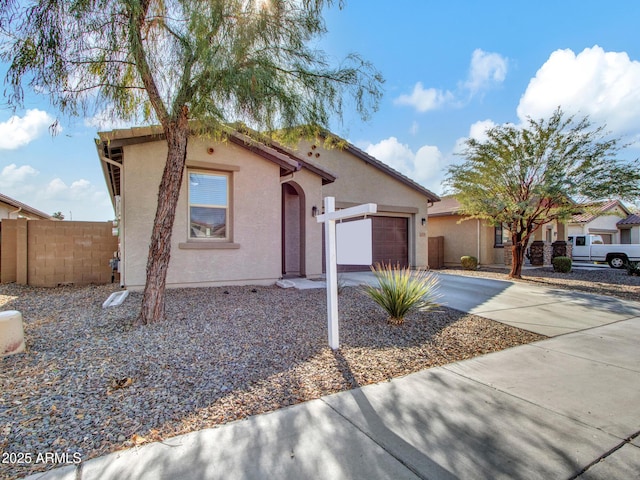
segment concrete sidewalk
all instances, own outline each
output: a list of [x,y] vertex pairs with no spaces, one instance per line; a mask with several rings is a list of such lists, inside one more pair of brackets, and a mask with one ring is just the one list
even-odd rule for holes
[[[387,382],[344,392],[216,428],[200,431],[89,460],[79,468],[72,465],[29,478],[76,480],[121,479],[378,479],[454,479],[640,479],[640,303],[511,282],[442,274],[440,278],[444,305],[557,337],[425,371]],[[346,275],[351,285],[374,281],[370,273]],[[337,350],[334,354],[339,365],[348,365]],[[322,282],[306,281],[306,287],[323,286]]]
[[80,469],[70,466],[29,478],[77,480],[102,479],[371,479],[375,478],[412,479],[557,479],[640,479],[640,317],[610,324],[428,370],[387,382],[333,395],[214,429],[204,430],[87,461]]

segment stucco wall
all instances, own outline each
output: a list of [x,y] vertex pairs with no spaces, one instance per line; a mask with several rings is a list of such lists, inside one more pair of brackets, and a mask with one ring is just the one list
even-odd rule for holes
[[[9,217],[9,213],[15,211],[16,209],[15,207],[11,207],[1,202],[0,203],[0,219],[10,218]],[[14,214],[12,218],[16,218],[16,214]]]
[[[378,213],[387,216],[403,216],[409,218],[409,261],[412,266],[424,267],[428,265],[427,225],[422,225],[421,218],[427,218],[428,199],[422,194],[349,153],[338,148],[325,149],[319,142],[314,150],[311,142],[303,141],[298,145],[298,151],[311,162],[321,166],[338,177],[335,182],[322,186],[321,197],[335,196],[337,208],[353,204],[378,203]],[[321,203],[318,207],[323,208]]]
[[600,215],[589,222],[585,223],[573,223],[569,224],[568,235],[600,234],[601,233],[611,234],[612,243],[620,243],[620,237],[617,225],[616,224],[622,219],[627,217],[626,213],[622,211],[622,209],[616,206],[608,211],[607,214]]
[[[188,241],[188,206],[187,189],[188,175],[184,175],[171,242],[171,256],[167,279],[168,286],[198,286],[228,284],[271,284],[281,276],[281,187],[278,166],[234,144],[216,144],[207,140],[190,139],[186,164],[200,168],[231,168],[231,190],[230,212],[233,248],[190,249],[196,242]],[[157,193],[166,156],[166,144],[162,141],[127,146],[124,150],[124,167],[123,178],[124,198],[123,205],[124,239],[123,243],[124,283],[133,290],[144,286],[149,241],[156,209]],[[213,155],[208,153],[209,146],[214,149]],[[209,246],[220,246],[211,242]]]
[[503,249],[494,248],[494,228],[476,220],[468,220],[458,223],[460,215],[429,217],[429,237],[444,236],[444,260],[445,266],[459,266],[461,256],[468,255],[477,257],[480,264],[500,264],[504,262]]

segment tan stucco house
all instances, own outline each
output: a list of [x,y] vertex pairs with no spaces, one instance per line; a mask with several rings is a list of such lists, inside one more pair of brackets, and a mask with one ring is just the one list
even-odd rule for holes
[[[440,199],[433,193],[347,142],[339,148],[324,148],[324,141],[302,141],[294,151],[276,144],[259,142],[235,130],[224,143],[193,136],[189,142],[186,167],[172,235],[171,258],[167,279],[168,286],[208,286],[242,284],[271,284],[284,276],[296,275],[313,278],[323,274],[322,226],[315,217],[322,212],[324,196],[335,196],[337,209],[363,203],[378,203],[378,213],[373,216],[373,243],[374,261],[390,261],[417,267],[427,266],[427,208]],[[97,144],[100,159],[119,222],[121,283],[129,288],[141,288],[144,284],[149,241],[156,208],[157,193],[166,157],[167,148],[160,127],[145,127],[99,133]]]
[[612,200],[595,205],[595,209],[585,213],[573,216],[571,220],[568,224],[568,236],[593,234],[601,236],[605,244],[621,244],[640,243],[640,217],[634,214],[621,202],[617,200]]
[[50,215],[12,198],[2,194],[0,194],[0,223],[2,219],[8,219],[25,218],[30,220],[41,219],[51,219]]
[[503,229],[489,225],[484,221],[476,219],[466,219],[459,211],[461,206],[454,196],[446,196],[430,208],[428,219],[430,237],[444,237],[444,266],[459,266],[461,257],[467,255],[476,257],[479,263],[484,265],[499,264],[504,264],[504,245],[509,239]]
[[[507,247],[511,246],[509,232],[501,226],[494,226],[482,220],[465,218],[460,212],[460,204],[454,196],[445,196],[429,210],[429,237],[443,237],[444,251],[443,258],[445,266],[459,266],[461,257],[466,255],[475,256],[481,265],[499,265],[510,264],[510,255]],[[531,242],[542,242],[550,252],[552,244],[559,240],[566,240],[566,228],[564,224],[553,221],[544,225],[534,233]],[[552,257],[544,258],[544,264],[548,263]]]

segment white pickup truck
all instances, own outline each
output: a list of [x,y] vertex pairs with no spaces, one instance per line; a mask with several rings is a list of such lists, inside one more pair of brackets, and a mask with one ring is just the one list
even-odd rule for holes
[[601,262],[605,261],[613,268],[624,268],[629,261],[635,262],[640,261],[640,244],[605,244],[600,235],[588,234],[590,235],[581,235],[569,236],[568,240],[572,245],[572,259],[575,261],[586,261]]

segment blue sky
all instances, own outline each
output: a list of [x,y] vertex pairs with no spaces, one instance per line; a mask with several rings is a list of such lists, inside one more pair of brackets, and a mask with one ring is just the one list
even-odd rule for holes
[[[470,136],[481,137],[486,127],[506,122],[521,123],[526,117],[545,118],[559,105],[567,112],[590,116],[595,123],[606,123],[611,131],[632,144],[623,155],[630,160],[640,156],[640,43],[636,29],[640,16],[640,2],[564,1],[513,2],[436,1],[420,0],[350,0],[341,10],[334,6],[325,13],[329,32],[319,44],[335,62],[354,51],[373,63],[386,79],[384,97],[378,111],[369,122],[363,122],[349,109],[343,121],[333,123],[332,130],[439,194],[446,166],[462,159],[455,154],[462,140]],[[24,108],[11,120],[12,111],[0,107],[0,192],[49,213],[59,211],[72,220],[112,220],[113,213],[94,146],[95,132],[115,126],[96,117],[69,119],[61,118],[62,131],[53,138],[46,129],[57,115],[45,98],[30,94]],[[0,74],[3,78],[7,67],[0,64]]]

